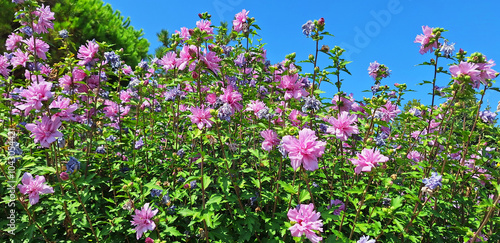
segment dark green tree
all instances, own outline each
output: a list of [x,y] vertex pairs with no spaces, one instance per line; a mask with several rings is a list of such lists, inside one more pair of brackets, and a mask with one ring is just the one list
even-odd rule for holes
[[[77,51],[80,45],[85,44],[87,40],[95,39],[97,41],[113,44],[113,49],[123,49],[123,54],[121,58],[129,65],[134,66],[142,59],[146,58],[149,47],[149,43],[147,39],[141,38],[143,35],[143,31],[134,29],[130,24],[130,18],[124,18],[119,11],[113,11],[112,7],[108,4],[104,5],[103,0],[80,0],[76,1],[68,0],[47,0],[42,3],[51,6],[51,10],[55,13],[54,28],[44,39],[52,46],[50,51],[54,61],[58,61],[66,55],[57,49],[58,45],[56,39],[59,31],[65,29],[70,33],[69,42],[74,44],[72,48]],[[0,53],[5,52],[5,41],[10,33],[15,29],[19,27],[19,23],[13,23],[14,15],[17,10],[18,6],[10,1],[5,0],[0,2]]]

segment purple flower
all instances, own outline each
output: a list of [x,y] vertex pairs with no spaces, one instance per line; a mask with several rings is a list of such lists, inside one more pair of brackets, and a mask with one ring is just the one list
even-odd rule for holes
[[303,25],[302,26],[302,33],[307,36],[309,36],[312,31],[313,31],[315,27],[314,23],[310,20],[309,20]]
[[482,120],[486,123],[493,123],[497,115],[497,114],[490,111],[488,110],[484,110],[486,111],[481,111],[479,115]]
[[368,236],[363,236],[356,242],[359,243],[374,243],[377,241],[374,239],[370,240],[370,237]]
[[157,227],[156,226],[155,222],[150,218],[154,217],[158,212],[158,209],[152,210],[154,209],[149,206],[149,203],[146,203],[142,208],[141,210],[136,209],[135,211],[135,215],[131,216],[134,218],[131,222],[133,226],[136,226],[135,230],[136,232],[136,236],[137,240],[141,238],[144,232],[148,231],[149,230],[153,230]]
[[341,212],[345,210],[345,204],[341,201],[337,199],[333,200],[331,200],[330,205],[326,207],[329,209],[331,209],[333,205],[341,205],[336,209],[334,210],[333,214],[336,215],[340,215],[340,211]]
[[443,177],[436,172],[432,172],[430,178],[425,178],[421,181],[426,185],[424,186],[432,190],[433,190],[438,186],[442,187],[442,182],[441,184],[442,178]]
[[143,147],[144,146],[143,137],[140,137],[138,141],[135,142],[135,146],[134,147],[135,149],[139,149]]

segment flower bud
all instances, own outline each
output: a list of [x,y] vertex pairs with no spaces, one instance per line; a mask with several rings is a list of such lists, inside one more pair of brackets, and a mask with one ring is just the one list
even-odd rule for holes
[[69,178],[69,174],[66,172],[61,172],[60,174],[60,178],[64,181],[68,180]]
[[309,55],[308,57],[309,61],[313,62],[311,61],[314,61],[314,55],[310,54]]

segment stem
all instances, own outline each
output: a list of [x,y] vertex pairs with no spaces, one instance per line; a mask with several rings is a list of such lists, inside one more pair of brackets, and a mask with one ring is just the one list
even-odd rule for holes
[[355,219],[354,220],[352,229],[350,233],[349,240],[351,239],[353,234],[356,227],[356,222],[359,216],[359,214],[363,205],[365,198],[365,196],[373,179],[373,175],[371,176],[370,177],[369,182],[368,182],[366,187],[363,193],[361,201],[359,202],[359,206],[357,210]]
[[76,185],[73,180],[71,182],[76,192],[78,199],[81,204],[83,208],[88,221],[92,232],[94,236],[95,237],[97,242],[99,242],[99,240],[93,228],[92,222],[89,216],[85,206],[81,199],[80,194],[79,196],[79,191],[76,186]]

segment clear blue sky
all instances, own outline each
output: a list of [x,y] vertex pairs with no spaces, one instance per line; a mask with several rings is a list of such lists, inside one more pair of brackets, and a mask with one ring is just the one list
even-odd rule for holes
[[[212,14],[212,23],[217,26],[222,20],[231,23],[235,14],[244,9],[250,11],[249,17],[254,17],[262,30],[258,32],[266,46],[268,57],[274,64],[284,59],[286,54],[297,52],[297,60],[303,60],[315,50],[314,42],[302,34],[301,27],[306,21],[324,17],[326,24],[326,30],[335,35],[324,39],[320,44],[325,44],[331,47],[337,45],[347,50],[352,62],[348,67],[353,76],[344,75],[343,91],[354,94],[355,99],[360,100],[365,96],[369,97],[372,93],[361,93],[373,86],[373,81],[366,72],[370,62],[377,61],[388,66],[392,71],[391,77],[383,80],[381,84],[407,83],[409,88],[419,91],[406,96],[406,100],[417,98],[425,104],[430,104],[430,85],[422,86],[415,85],[423,80],[432,80],[434,70],[429,66],[414,66],[432,58],[431,54],[419,55],[419,45],[413,42],[416,36],[422,33],[422,25],[445,28],[450,31],[442,35],[455,44],[456,50],[462,48],[470,53],[481,52],[500,64],[500,48],[498,44],[500,37],[500,3],[496,1],[462,1],[442,0],[438,1],[422,0],[345,1],[329,0],[311,2],[291,0],[287,1],[199,0],[182,1],[150,0],[139,2],[135,0],[103,0],[126,17],[130,17],[132,26],[138,29],[143,29],[145,38],[151,42],[150,53],[161,44],[157,40],[156,33],[165,28],[171,33],[183,27],[193,28],[199,19],[198,13],[207,12]],[[490,91],[485,97],[485,104],[491,106],[495,111],[500,98],[500,93]],[[445,86],[449,81],[448,75],[438,75],[437,86]],[[332,97],[337,90],[332,87],[322,85],[321,89],[327,92],[324,97]],[[320,68],[330,64],[326,55],[321,55],[319,59]],[[302,64],[304,71],[312,73],[312,64]],[[493,68],[500,72],[500,65]],[[446,67],[449,62],[441,63]]]

